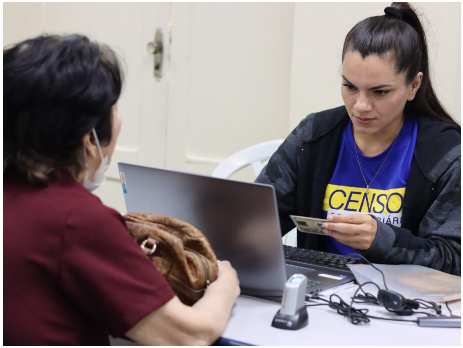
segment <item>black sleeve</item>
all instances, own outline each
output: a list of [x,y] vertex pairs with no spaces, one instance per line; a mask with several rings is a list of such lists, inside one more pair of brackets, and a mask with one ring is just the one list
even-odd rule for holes
[[378,228],[376,237],[371,247],[367,250],[360,252],[372,262],[395,264],[415,264],[428,267],[459,276],[461,275],[461,161],[459,156],[441,176],[437,182],[436,188],[439,194],[419,225],[418,235],[414,235],[410,230],[378,222]]
[[313,114],[310,114],[296,127],[272,156],[269,161],[255,181],[257,183],[268,184],[274,186],[278,205],[279,216],[282,234],[284,235],[295,227],[288,215],[295,214],[297,201],[297,188],[298,168],[297,159],[303,140],[312,132]]

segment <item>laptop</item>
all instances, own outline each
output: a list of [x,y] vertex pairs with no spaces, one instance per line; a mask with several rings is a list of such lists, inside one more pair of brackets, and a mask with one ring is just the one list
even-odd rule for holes
[[186,221],[201,230],[208,239],[219,260],[228,260],[237,271],[242,294],[267,298],[281,298],[286,280],[293,274],[299,273],[305,275],[312,286],[307,294],[321,291],[354,280],[353,274],[348,271],[340,271],[314,265],[286,262],[282,242],[275,192],[273,186],[261,184],[244,182],[201,175],[124,163],[118,163],[121,181],[127,212],[153,213],[170,216]]

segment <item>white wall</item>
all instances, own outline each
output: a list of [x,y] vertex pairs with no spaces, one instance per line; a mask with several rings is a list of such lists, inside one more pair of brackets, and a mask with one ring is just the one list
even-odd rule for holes
[[[295,8],[292,71],[291,75],[290,128],[294,128],[304,116],[311,112],[319,111],[338,106],[343,104],[340,91],[341,81],[341,61],[342,49],[345,37],[350,29],[358,22],[370,16],[382,15],[384,8],[391,4],[386,2],[368,3],[297,3]],[[461,3],[412,3],[421,15],[421,19],[427,35],[429,55],[431,64],[431,76],[437,95],[450,114],[460,123],[461,115]]]
[[[134,157],[136,163],[209,174],[220,161],[238,150],[258,142],[284,137],[309,113],[341,105],[340,84],[341,53],[345,35],[359,21],[369,16],[380,15],[389,3],[362,3],[96,3],[3,3],[3,46],[7,45],[49,30],[66,32],[73,31],[89,33],[93,39],[108,43],[122,53],[128,65],[128,77],[120,105],[123,121],[119,153],[113,160],[109,183],[96,192],[106,204],[123,211],[124,205],[115,163],[130,157],[122,157],[123,149],[141,149]],[[459,121],[461,116],[461,3],[414,3],[425,17],[424,24],[427,29],[433,80],[438,96],[453,117]],[[152,81],[152,57],[146,54],[145,44],[154,36],[153,28],[161,25],[165,27],[167,51],[164,77],[161,84]],[[254,180],[250,170],[234,177],[241,180]]]
[[291,63],[293,18],[294,5],[289,3],[198,3],[180,4],[174,3],[172,10],[172,37],[169,94],[168,154],[166,168],[209,174],[224,158],[241,149],[266,140],[285,137],[289,128],[288,120],[290,71]]

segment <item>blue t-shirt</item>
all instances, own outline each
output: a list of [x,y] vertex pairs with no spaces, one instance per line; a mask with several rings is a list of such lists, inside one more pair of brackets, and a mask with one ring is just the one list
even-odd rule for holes
[[[325,217],[329,214],[341,214],[362,213],[375,215],[381,222],[393,224],[400,227],[402,219],[402,208],[406,187],[407,180],[415,147],[418,128],[418,123],[416,117],[405,117],[404,124],[390,153],[379,173],[371,184],[368,194],[366,194],[366,185],[360,170],[355,151],[355,144],[352,132],[352,125],[350,121],[343,131],[341,147],[335,171],[326,189],[323,207]],[[393,145],[392,143],[386,150],[377,156],[369,157],[363,155],[357,147],[358,157],[367,183],[371,182]],[[333,237],[327,237],[326,244],[326,251],[328,252],[346,255],[355,252],[355,250],[338,242]]]

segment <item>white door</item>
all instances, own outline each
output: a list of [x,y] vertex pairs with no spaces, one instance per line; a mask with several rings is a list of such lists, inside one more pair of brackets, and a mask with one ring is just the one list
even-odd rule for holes
[[210,174],[221,160],[246,147],[265,141],[285,137],[289,130],[289,116],[290,76],[294,3],[172,3],[172,33],[168,114],[166,168],[177,169],[206,174]]
[[121,211],[125,210],[116,162],[122,161],[164,167],[166,155],[166,133],[168,85],[165,68],[161,79],[154,78],[154,57],[147,52],[146,46],[148,42],[153,41],[156,29],[161,28],[164,33],[165,58],[169,53],[169,21],[171,4],[166,3],[11,3],[4,6],[4,46],[42,33],[59,34],[79,33],[89,36],[89,38],[109,45],[122,57],[124,68],[126,72],[124,89],[118,106],[123,122],[123,126],[107,177],[107,183],[94,192],[102,199],[104,203]]
[[[119,109],[123,119],[123,127],[108,175],[108,183],[96,191],[105,203],[121,211],[125,211],[116,165],[118,161],[210,174],[218,163],[235,152],[258,142],[285,137],[289,130],[289,118],[290,74],[294,4],[276,3],[31,3],[27,4],[4,4],[5,32],[11,33],[10,42],[37,35],[42,32],[63,34],[77,32],[108,44],[121,53],[128,71]],[[154,57],[146,52],[146,44],[152,40],[158,26],[164,31],[164,53],[163,76],[158,82],[153,75]],[[245,174],[241,179],[252,180],[252,174]]]
[[125,212],[125,207],[116,163],[120,161],[163,167],[165,162],[165,127],[167,116],[167,79],[164,77],[157,81],[154,76],[154,58],[146,50],[147,43],[154,40],[156,28],[161,28],[168,37],[170,4],[166,3],[47,3],[44,32],[77,32],[85,34],[96,40],[106,43],[119,52],[124,62],[126,74],[125,84],[119,104],[119,110],[123,120],[123,125],[116,149],[112,159],[112,164],[106,174],[108,179],[106,184],[96,191],[105,204]]

